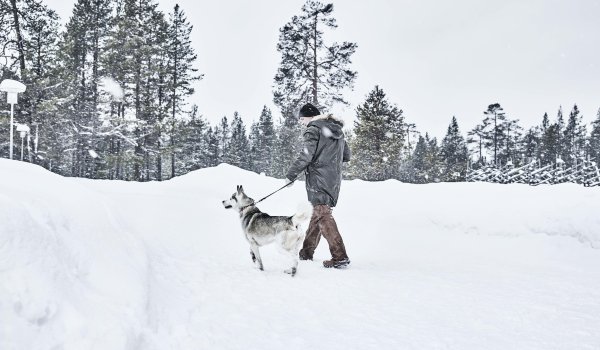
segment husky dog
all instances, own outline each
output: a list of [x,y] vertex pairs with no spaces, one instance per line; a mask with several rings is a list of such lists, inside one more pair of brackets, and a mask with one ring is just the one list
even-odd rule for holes
[[276,241],[279,245],[289,256],[293,266],[283,272],[294,276],[297,270],[299,255],[305,236],[305,232],[300,225],[310,218],[312,213],[312,207],[308,206],[305,210],[301,210],[293,216],[271,216],[260,211],[256,206],[254,200],[245,194],[242,186],[237,186],[237,191],[232,195],[230,199],[221,201],[226,209],[234,209],[239,212],[242,228],[246,238],[250,245],[250,252],[252,260],[261,271],[263,270],[263,265],[258,248]]

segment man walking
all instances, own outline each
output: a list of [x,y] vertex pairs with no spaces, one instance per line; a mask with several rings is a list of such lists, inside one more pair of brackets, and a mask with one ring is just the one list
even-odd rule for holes
[[301,108],[299,114],[299,122],[307,127],[303,136],[303,145],[298,157],[291,166],[286,176],[288,183],[292,183],[303,170],[306,175],[306,187],[308,199],[314,207],[313,212],[300,255],[300,260],[312,260],[314,252],[322,235],[327,239],[332,258],[322,262],[325,268],[346,268],[350,263],[343,241],[332,214],[332,209],[337,203],[340,190],[342,175],[342,163],[350,160],[350,150],[344,138],[343,127],[343,121],[331,115],[321,115],[316,107],[309,103]]

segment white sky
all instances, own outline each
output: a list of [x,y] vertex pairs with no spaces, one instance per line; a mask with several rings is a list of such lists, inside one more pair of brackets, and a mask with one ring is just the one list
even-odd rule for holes
[[[333,110],[349,121],[355,120],[355,107],[362,103],[366,95],[377,84],[386,92],[390,101],[403,109],[408,121],[416,123],[418,130],[442,138],[453,115],[457,116],[463,135],[480,121],[488,104],[499,102],[509,117],[520,119],[523,127],[539,124],[545,111],[553,120],[560,104],[566,117],[575,102],[581,108],[586,124],[595,119],[600,103],[600,2],[591,0],[513,0],[493,1],[471,0],[439,1],[423,0],[372,0],[366,1],[334,0],[334,14],[340,28],[325,36],[326,40],[353,41],[359,45],[351,67],[359,73],[354,90],[345,94],[352,106]],[[193,25],[192,40],[199,58],[196,66],[206,77],[196,85],[196,93],[189,101],[198,104],[201,113],[213,124],[226,114],[230,118],[236,109],[248,124],[257,119],[264,104],[271,107],[276,117],[280,115],[272,103],[272,84],[280,58],[276,48],[279,30],[293,15],[300,13],[303,0],[228,0],[214,1],[180,0],[180,5]],[[73,1],[45,0],[66,21],[71,13]],[[171,0],[160,0],[159,8],[170,12],[176,2]]]

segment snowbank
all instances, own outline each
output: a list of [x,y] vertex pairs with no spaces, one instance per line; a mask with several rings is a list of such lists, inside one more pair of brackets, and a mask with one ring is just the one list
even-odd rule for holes
[[[351,268],[344,271],[322,269],[319,262],[328,256],[326,242],[321,243],[314,262],[301,262],[296,278],[283,274],[286,259],[273,247],[263,248],[264,273],[253,268],[235,213],[222,209],[221,200],[229,197],[239,183],[256,199],[283,185],[283,181],[261,176],[227,165],[202,170],[162,183],[134,183],[63,178],[33,165],[1,159],[0,168],[0,349],[313,349],[384,348],[453,349],[594,349],[600,347],[600,250],[591,248],[600,244],[600,189],[569,185],[535,187],[476,183],[412,185],[389,181],[377,183],[354,181],[344,182],[339,205],[334,212],[352,260]],[[290,215],[305,198],[302,182],[262,202],[259,208],[274,215]]]

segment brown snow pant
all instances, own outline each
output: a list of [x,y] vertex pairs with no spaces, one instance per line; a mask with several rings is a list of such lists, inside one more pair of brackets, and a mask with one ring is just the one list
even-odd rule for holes
[[332,209],[326,205],[314,205],[313,212],[303,245],[303,247],[300,253],[301,255],[312,259],[315,250],[320,240],[321,234],[327,240],[332,258],[332,260],[337,261],[348,259],[343,241],[338,229],[337,225],[332,215]]

